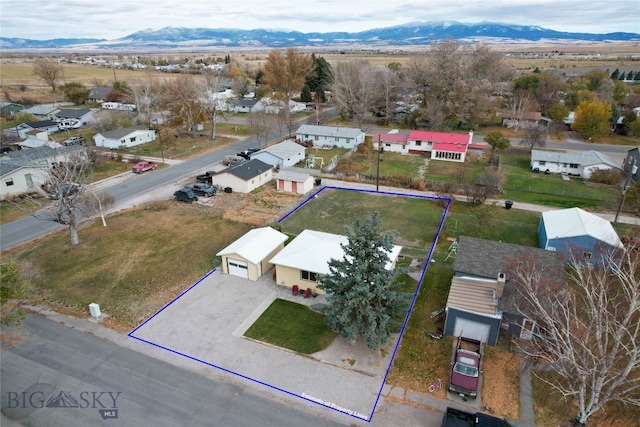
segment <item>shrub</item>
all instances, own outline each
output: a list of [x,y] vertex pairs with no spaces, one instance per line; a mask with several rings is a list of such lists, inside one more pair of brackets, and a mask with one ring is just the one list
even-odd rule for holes
[[599,169],[592,172],[591,176],[589,180],[592,182],[597,183],[611,185],[617,184],[622,179],[622,174],[619,170],[611,169]]

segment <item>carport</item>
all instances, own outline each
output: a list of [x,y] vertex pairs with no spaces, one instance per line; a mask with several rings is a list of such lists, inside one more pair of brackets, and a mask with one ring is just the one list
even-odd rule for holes
[[251,230],[218,253],[222,260],[221,266],[223,273],[240,277],[255,281],[273,266],[268,261],[282,249],[284,248],[284,243],[287,239],[286,235],[270,227],[263,227]]

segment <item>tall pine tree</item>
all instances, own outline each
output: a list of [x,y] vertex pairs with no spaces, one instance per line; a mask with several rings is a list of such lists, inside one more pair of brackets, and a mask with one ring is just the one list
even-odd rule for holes
[[386,343],[393,328],[400,325],[399,321],[407,311],[412,294],[397,292],[398,284],[394,284],[394,275],[399,272],[386,269],[393,246],[393,234],[381,233],[382,223],[378,212],[374,212],[362,221],[356,220],[351,231],[347,233],[348,243],[342,246],[345,254],[344,258],[339,260],[334,259],[329,262],[330,274],[321,277],[319,287],[328,294],[328,305],[325,311],[325,320],[333,331],[352,341],[364,336],[367,346],[371,349],[377,349]]

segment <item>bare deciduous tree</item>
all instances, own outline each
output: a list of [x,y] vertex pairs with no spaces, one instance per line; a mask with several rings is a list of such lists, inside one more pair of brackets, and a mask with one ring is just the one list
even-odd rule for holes
[[523,119],[529,111],[530,112],[534,105],[534,96],[529,90],[515,89],[512,95],[510,113],[510,119],[515,133],[520,129]]
[[249,112],[249,118],[248,116],[249,125],[255,134],[261,148],[263,145],[261,141],[264,140],[265,146],[267,141],[269,132],[272,130],[273,123],[272,120],[267,113],[263,110]]
[[211,132],[210,139],[215,141],[218,116],[224,116],[226,109],[225,105],[228,99],[217,96],[221,89],[220,78],[220,73],[209,69],[204,71],[203,74],[205,78],[205,87],[206,97],[203,102],[204,106],[204,110],[210,120],[211,126]]
[[161,99],[170,114],[170,122],[176,125],[184,124],[191,129],[194,139],[197,135],[197,125],[204,122],[207,118],[204,104],[201,99],[203,95],[202,85],[198,83],[195,77],[191,75],[185,74],[165,82],[162,89]]
[[55,157],[48,157],[53,163],[42,163],[37,166],[39,171],[38,176],[32,177],[34,183],[42,183],[42,193],[47,193],[52,202],[40,209],[41,205],[36,199],[40,196],[24,196],[24,203],[14,205],[14,207],[27,213],[36,219],[60,223],[68,226],[72,246],[80,243],[78,232],[78,217],[86,206],[85,194],[89,176],[92,171],[92,161],[90,151],[86,148],[76,148],[76,149],[55,153]]
[[340,109],[350,117],[355,118],[359,127],[362,127],[365,114],[369,112],[374,101],[378,96],[376,81],[376,70],[369,62],[362,60],[350,60],[352,61],[342,62],[337,65],[334,72],[334,82],[332,94],[334,101]]
[[44,80],[51,87],[53,92],[56,92],[57,82],[61,76],[63,71],[61,64],[54,59],[44,58],[36,58],[33,62],[33,73]]
[[538,376],[565,397],[572,397],[577,405],[576,423],[584,425],[590,416],[603,408],[608,402],[619,401],[626,405],[640,405],[640,254],[637,249],[627,248],[627,250],[610,253],[603,269],[584,265],[584,260],[575,258],[570,264],[571,270],[568,286],[563,290],[546,286],[542,267],[524,259],[515,262],[513,268],[513,285],[520,300],[518,311],[524,316],[535,321],[537,326],[532,340],[519,342],[520,350],[532,360],[544,363],[545,369],[555,372],[550,378]]
[[531,150],[537,146],[542,147],[546,146],[546,140],[547,130],[543,127],[539,125],[530,127],[525,130],[525,136],[520,142],[520,144],[526,146]]
[[134,102],[137,108],[137,111],[140,117],[151,124],[151,112],[158,107],[158,100],[160,92],[160,84],[150,71],[148,71],[144,78],[137,80],[131,84],[131,89]]

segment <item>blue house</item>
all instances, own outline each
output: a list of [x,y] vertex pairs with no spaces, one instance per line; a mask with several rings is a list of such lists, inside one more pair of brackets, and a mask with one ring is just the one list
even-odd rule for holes
[[540,247],[546,250],[559,252],[564,254],[566,262],[576,261],[601,267],[607,264],[607,258],[616,252],[624,250],[623,244],[609,221],[587,212],[579,208],[572,208],[560,210],[543,212],[538,232]]

